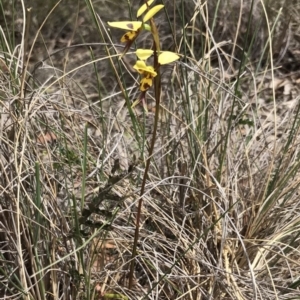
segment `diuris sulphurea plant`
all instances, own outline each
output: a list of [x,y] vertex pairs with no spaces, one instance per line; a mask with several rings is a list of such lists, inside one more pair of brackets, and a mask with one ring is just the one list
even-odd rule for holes
[[[144,14],[142,21],[128,21],[108,22],[109,26],[125,30],[129,30],[121,37],[121,42],[126,44],[123,52],[120,56],[120,60],[124,56],[137,38],[143,30],[149,31],[152,33],[153,43],[153,49],[137,49],[135,53],[138,58],[137,62],[133,67],[137,72],[141,74],[140,85],[140,89],[141,93],[139,99],[134,102],[133,107],[142,101],[145,110],[147,110],[146,102],[145,99],[147,90],[153,86],[154,79],[158,74],[159,66],[171,63],[179,59],[179,57],[176,53],[168,51],[160,51],[160,43],[157,29],[153,19],[153,16],[161,10],[165,6],[161,5],[157,5],[149,9],[154,0],[150,0],[141,6],[137,13],[137,18]],[[154,59],[153,65],[147,65],[146,60],[153,55]],[[150,24],[147,23],[149,20]]]
[[[155,144],[159,113],[161,90],[160,66],[174,62],[180,58],[176,53],[168,51],[161,51],[160,46],[160,39],[156,24],[153,17],[164,8],[164,5],[156,5],[151,8],[149,7],[153,4],[154,0],[148,0],[137,10],[137,18],[142,20],[134,21],[128,21],[108,22],[109,26],[125,30],[128,30],[121,38],[121,42],[125,44],[124,51],[119,57],[121,60],[139,36],[145,31],[150,31],[152,40],[152,49],[137,49],[135,52],[137,60],[133,67],[140,75],[140,82],[139,86],[140,94],[138,99],[134,101],[133,106],[142,103],[145,110],[147,111],[146,98],[147,92],[153,85],[154,89],[154,95],[156,103],[155,112],[155,116],[153,128],[153,133],[145,168],[140,194],[141,196],[138,205],[137,213],[136,217],[134,242],[133,246],[129,277],[129,289],[132,289],[135,260],[137,250],[137,246],[139,235],[139,230],[143,197],[145,191],[146,181]],[[152,63],[148,65],[147,60],[151,57],[153,57]]]

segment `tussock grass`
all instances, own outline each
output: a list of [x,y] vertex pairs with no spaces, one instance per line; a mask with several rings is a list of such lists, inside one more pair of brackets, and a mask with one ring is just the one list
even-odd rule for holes
[[[119,44],[120,31],[108,30],[106,22],[133,17],[140,3],[78,1],[76,8],[67,1],[58,3],[53,12],[54,2],[34,7],[30,13],[25,13],[30,1],[13,1],[13,10],[8,12],[8,3],[2,1],[0,40],[1,44],[0,77],[1,129],[0,184],[0,299],[296,299],[300,298],[299,263],[300,248],[299,239],[299,101],[297,81],[297,13],[298,1],[244,1],[244,6],[237,0],[201,2],[200,1],[165,1],[165,10],[157,20],[164,50],[177,51],[182,56],[179,62],[162,69],[162,98],[157,140],[143,197],[142,221],[136,259],[133,288],[128,290],[128,273],[132,251],[136,209],[151,138],[155,108],[154,101],[148,100],[148,114],[139,106],[132,109],[131,104],[138,96],[138,76],[131,67],[136,58],[132,54],[119,61],[117,54],[123,50]],[[149,46],[149,41],[145,38],[138,40],[136,47]],[[17,28],[23,35],[15,34]]]

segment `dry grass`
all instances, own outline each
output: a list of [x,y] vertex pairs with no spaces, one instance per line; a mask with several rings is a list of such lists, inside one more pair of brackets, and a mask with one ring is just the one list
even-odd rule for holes
[[[136,207],[152,132],[154,104],[149,98],[149,114],[145,115],[140,106],[132,111],[129,104],[138,97],[138,75],[130,68],[134,57],[129,55],[120,63],[115,55],[121,33],[107,30],[106,22],[130,16],[126,1],[119,6],[113,1],[94,2],[92,7],[80,0],[76,7],[63,0],[38,29],[54,5],[51,1],[35,16],[37,5],[28,17],[32,21],[27,29],[22,14],[22,1],[15,1],[15,15],[8,11],[8,5],[4,0],[5,19],[2,15],[0,78],[1,124],[0,155],[0,299],[300,299],[299,186],[299,88],[297,50],[299,1],[265,3],[265,10],[261,1],[244,1],[243,10],[239,0],[205,2],[197,1],[167,1],[166,12],[157,19],[164,49],[180,52],[182,61],[163,69],[163,94],[158,137],[143,199],[142,222],[136,260],[133,289],[128,290],[128,273],[134,236]],[[18,38],[10,24],[16,24],[25,35]],[[131,6],[134,15],[139,2]],[[145,37],[138,45],[148,45]]]

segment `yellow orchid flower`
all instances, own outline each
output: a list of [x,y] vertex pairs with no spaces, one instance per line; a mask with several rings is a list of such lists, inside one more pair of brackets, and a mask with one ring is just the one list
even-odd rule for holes
[[[159,55],[158,56],[158,63],[161,65],[163,65],[171,63],[179,59],[180,58],[176,53],[169,51],[161,51]],[[137,49],[136,53],[137,57],[141,60],[146,60],[151,56],[153,55],[153,50],[145,49]]]
[[153,79],[156,75],[157,77],[157,73],[152,66],[150,66],[146,65],[145,61],[139,59],[133,67],[138,73],[142,74],[143,77],[140,82],[140,90],[143,91],[143,92],[148,90],[153,84]]
[[108,22],[109,26],[121,29],[130,30],[124,34],[121,38],[121,42],[126,44],[124,50],[122,54],[119,58],[120,59],[123,57],[138,36],[142,28],[143,24],[141,21],[122,21],[118,22]]
[[121,42],[126,44],[124,50],[122,54],[119,58],[120,59],[123,57],[134,42],[138,36],[142,29],[150,30],[150,26],[147,24],[143,24],[143,22],[139,21],[121,21],[117,22],[108,22],[109,26],[121,29],[130,30],[124,34],[121,38]]
[[139,72],[140,74],[144,75],[150,73],[154,78],[157,74],[152,66],[150,66],[146,65],[145,61],[141,60],[138,60],[134,66],[133,68]]
[[120,21],[118,22],[108,22],[108,24],[109,26],[121,29],[130,30],[130,31],[123,35],[121,39],[121,43],[122,42],[134,41],[142,29],[151,30],[151,27],[147,24],[142,23],[144,22],[138,21]]
[[[142,21],[126,21],[112,22],[108,22],[109,26],[121,29],[128,30],[130,30],[121,37],[121,42],[126,44],[123,52],[120,58],[121,59],[131,46],[138,36],[140,32],[144,29],[150,31],[151,31],[151,27],[149,24],[145,24],[145,21],[146,22],[152,18],[156,13],[164,7],[163,5],[156,5],[148,11],[145,15],[143,19],[143,23]],[[154,1],[155,0],[149,0],[149,1],[141,6],[137,13],[137,17],[140,17]]]
[[[158,75],[157,74],[157,73],[152,66],[148,66],[145,62],[149,57],[153,55],[153,50],[147,49],[137,49],[136,54],[139,59],[136,63],[133,68],[143,75],[143,78],[141,79],[140,86],[140,90],[143,91],[147,91],[153,84],[153,78]],[[179,59],[179,57],[176,53],[168,51],[163,51],[159,54],[158,59],[158,61],[160,65],[162,65],[170,63],[175,61]]]

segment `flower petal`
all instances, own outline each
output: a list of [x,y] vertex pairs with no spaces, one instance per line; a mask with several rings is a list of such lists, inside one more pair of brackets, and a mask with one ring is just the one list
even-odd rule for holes
[[153,55],[153,50],[147,49],[137,49],[136,52],[137,57],[141,60],[146,60],[151,56]]
[[142,79],[140,83],[140,90],[142,91],[146,91],[152,86],[153,82],[153,78],[151,77],[147,78],[149,77],[146,77],[142,78]]
[[132,67],[140,73],[143,74],[146,69],[147,71],[147,66],[145,62],[141,60],[138,60],[134,66]]
[[150,19],[160,10],[165,6],[163,5],[156,5],[147,12],[143,19],[144,22],[146,22]]
[[119,22],[108,22],[108,24],[109,26],[121,29],[129,30],[133,31],[137,31],[142,26],[142,22],[140,21],[121,21]]
[[180,58],[176,53],[168,51],[163,51],[165,52],[161,52],[161,53],[158,57],[158,61],[160,65],[168,64],[177,60]]
[[149,77],[153,77],[157,76],[157,73],[152,66],[147,66],[147,70],[145,70],[145,73],[147,73],[146,76]]
[[135,41],[133,40],[137,37],[138,33],[137,31],[132,31],[125,33],[121,38],[121,42],[123,43],[131,41]]
[[146,65],[145,61],[140,60],[139,59],[133,67],[137,72],[141,74],[146,78],[152,78],[158,75],[157,74],[157,73],[152,66],[150,66]]
[[147,9],[147,5],[148,3],[148,6],[152,6],[151,5],[154,1],[155,0],[151,0],[147,1],[147,4],[146,5],[146,3],[141,6],[137,12],[137,17],[140,17]]

